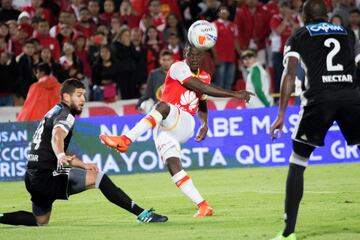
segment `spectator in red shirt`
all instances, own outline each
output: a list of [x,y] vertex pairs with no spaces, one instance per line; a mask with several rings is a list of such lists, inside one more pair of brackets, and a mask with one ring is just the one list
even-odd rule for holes
[[296,15],[294,15],[291,9],[287,0],[281,0],[280,5],[280,13],[273,16],[270,22],[271,29],[272,31],[270,36],[271,42],[272,58],[274,70],[275,80],[275,92],[279,92],[282,73],[283,71],[283,52],[285,44],[287,40],[291,35],[294,30],[299,27],[296,19]]
[[24,42],[31,37],[33,31],[31,26],[27,24],[20,24],[18,27],[18,29],[16,35],[12,38],[12,42],[13,46],[12,45],[12,50],[15,54],[15,56],[17,56],[21,54],[23,50],[22,50]]
[[272,17],[274,15],[279,14],[279,0],[269,0],[264,6],[264,10],[268,12],[269,16]]
[[122,25],[126,25],[130,28],[135,28],[139,26],[140,18],[137,14],[133,11],[132,6],[129,0],[123,0],[121,3],[119,13],[119,18],[120,22]]
[[87,38],[89,38],[92,34],[96,32],[96,26],[91,23],[90,18],[91,17],[87,8],[83,7],[85,8],[80,9],[80,21],[75,25],[75,29]]
[[228,8],[225,6],[220,6],[218,13],[219,19],[214,22],[218,32],[218,36],[216,45],[212,49],[213,54],[215,58],[216,66],[216,70],[215,75],[214,84],[220,87],[227,89],[231,89],[234,80],[235,74],[235,67],[236,51],[240,56],[240,48],[238,44],[237,37],[238,37],[237,26],[232,22],[228,20],[230,14]]
[[46,21],[48,21],[49,25],[52,21],[50,12],[48,9],[41,7],[41,6],[43,2],[42,0],[31,0],[31,5],[26,6],[21,10],[28,12],[30,16],[30,18],[33,18],[35,16],[46,19]]
[[55,25],[50,28],[49,34],[50,36],[55,38],[56,37],[59,32],[60,34],[60,28],[62,24],[69,24],[69,12],[65,11],[61,11],[59,15],[58,22],[59,23]]
[[[165,28],[165,16],[161,13],[161,9],[160,8],[161,4],[159,0],[151,0],[149,3],[148,10],[149,8],[149,15],[151,16],[153,24],[155,27],[159,32],[163,32]],[[141,30],[145,32],[145,25],[143,22],[143,20],[141,20],[140,25]]]
[[168,38],[168,44],[166,47],[166,49],[170,51],[172,53],[172,57],[174,61],[178,61],[183,60],[183,48],[179,41],[179,39],[176,33],[175,32],[171,32]]
[[90,79],[91,77],[91,68],[88,56],[88,52],[86,48],[86,38],[84,35],[80,34],[76,34],[74,37],[74,40],[73,40],[75,48],[75,53],[76,55],[80,60],[82,62],[84,75]]
[[37,66],[36,75],[38,82],[31,85],[28,95],[22,108],[16,120],[19,121],[32,121],[39,120],[55,105],[60,101],[60,93],[61,85],[54,76],[50,76],[51,70],[49,65],[45,63],[41,63]]
[[243,50],[250,48],[257,50],[258,63],[265,65],[266,63],[265,53],[266,39],[270,33],[270,29],[269,25],[267,21],[268,17],[267,12],[263,8],[262,4],[257,1],[259,0],[246,0],[245,4],[241,5],[237,10],[235,19],[235,23],[238,28],[238,37],[240,48]]
[[36,31],[35,38],[39,41],[41,46],[44,47],[48,47],[52,50],[52,54],[55,60],[58,60],[60,56],[61,52],[59,44],[57,40],[49,35],[49,23],[44,19],[42,19],[38,24]]
[[100,10],[100,6],[97,0],[89,0],[88,3],[88,7],[89,13],[91,17],[90,20],[93,24],[98,25],[100,23],[99,14]]
[[114,15],[114,11],[115,7],[114,2],[113,0],[105,0],[104,3],[104,12],[99,16],[100,20],[100,23],[109,26],[111,21],[111,19]]
[[161,41],[160,40],[159,34],[155,27],[154,26],[150,26],[147,30],[145,34],[144,44],[147,48],[147,73],[149,73],[154,69],[158,67],[158,59],[161,48],[162,50],[163,45]]

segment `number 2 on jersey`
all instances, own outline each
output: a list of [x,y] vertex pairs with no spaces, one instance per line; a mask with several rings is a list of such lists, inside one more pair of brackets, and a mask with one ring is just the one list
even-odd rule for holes
[[33,142],[35,145],[34,150],[37,150],[39,147],[41,142],[41,138],[44,128],[44,124],[45,120],[42,120],[37,129],[33,137]]
[[333,43],[334,47],[328,54],[326,58],[326,62],[327,70],[330,71],[343,71],[343,65],[339,64],[334,65],[333,63],[333,59],[334,57],[340,50],[341,49],[339,41],[333,38],[329,38],[324,41],[324,45],[329,48],[333,47],[331,46]]

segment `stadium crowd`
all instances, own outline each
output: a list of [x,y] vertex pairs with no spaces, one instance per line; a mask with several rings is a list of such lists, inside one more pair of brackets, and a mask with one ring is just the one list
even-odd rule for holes
[[[42,88],[53,89],[52,96],[57,96],[58,86],[52,82],[55,77],[59,83],[70,77],[83,82],[87,89],[88,99],[94,101],[115,101],[119,99],[128,99],[141,98],[139,104],[149,98],[156,102],[159,91],[171,62],[182,59],[189,26],[196,20],[203,19],[215,23],[218,30],[218,38],[216,46],[205,54],[203,68],[213,76],[213,83],[223,88],[237,90],[246,88],[255,92],[259,99],[254,107],[269,106],[277,102],[272,99],[279,92],[284,46],[288,38],[298,27],[303,25],[300,12],[302,0],[228,0],[222,1],[210,0],[1,0],[0,19],[0,106],[23,105],[32,85],[38,81],[45,82],[50,79],[51,83],[41,84]],[[359,2],[351,0],[327,0],[327,6],[331,13],[329,21],[346,26],[353,30],[358,40],[360,35],[359,27],[360,19]],[[46,66],[44,74],[37,74],[38,70],[45,69],[41,62],[50,66],[51,75],[47,75]],[[152,82],[146,90],[147,79]],[[299,78],[303,76],[300,71]]]

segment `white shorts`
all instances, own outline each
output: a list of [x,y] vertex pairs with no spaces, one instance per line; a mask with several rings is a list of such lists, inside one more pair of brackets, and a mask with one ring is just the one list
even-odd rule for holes
[[154,135],[155,145],[159,155],[164,162],[171,157],[181,158],[180,150],[181,150],[180,144],[185,142],[194,135],[195,122],[194,118],[190,113],[186,112],[169,103],[170,109],[169,115],[160,124],[154,131]]

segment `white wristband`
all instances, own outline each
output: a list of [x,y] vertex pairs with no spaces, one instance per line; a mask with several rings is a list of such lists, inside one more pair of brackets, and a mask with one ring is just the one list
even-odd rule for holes
[[67,155],[63,152],[60,153],[56,155],[56,156],[58,160]]

